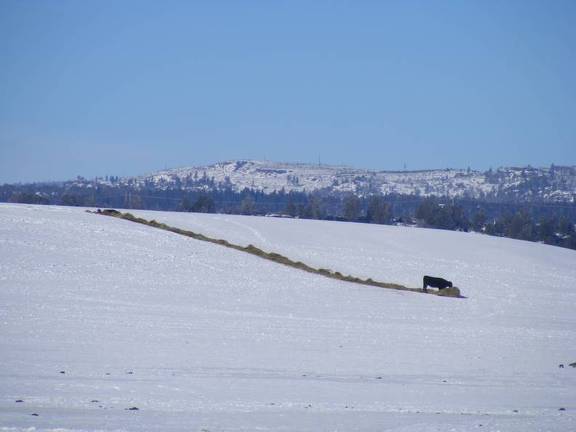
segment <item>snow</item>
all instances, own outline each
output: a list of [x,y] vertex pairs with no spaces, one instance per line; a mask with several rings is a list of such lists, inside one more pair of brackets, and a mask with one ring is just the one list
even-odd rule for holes
[[473,234],[411,228],[273,218],[138,211],[133,214],[242,244],[252,244],[316,266],[379,280],[418,286],[424,273],[446,277],[460,287],[466,299],[447,298],[361,286],[309,274],[230,249],[121,220],[86,213],[84,209],[1,204],[0,217],[0,430],[73,431],[191,431],[449,431],[567,431],[576,429],[576,370],[568,365],[576,360],[576,252],[551,246]]

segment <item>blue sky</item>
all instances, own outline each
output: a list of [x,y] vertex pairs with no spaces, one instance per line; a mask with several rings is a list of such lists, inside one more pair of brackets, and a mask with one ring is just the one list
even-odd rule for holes
[[196,165],[237,158],[313,162],[379,169],[470,167],[480,169],[508,165],[576,164],[576,1],[470,1],[118,1],[0,0],[0,182],[66,179],[80,175],[136,175],[168,167]]

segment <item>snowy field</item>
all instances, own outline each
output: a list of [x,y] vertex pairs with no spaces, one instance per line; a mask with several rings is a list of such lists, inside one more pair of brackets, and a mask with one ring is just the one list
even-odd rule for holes
[[576,431],[576,369],[567,365],[576,361],[576,252],[544,245],[466,233],[360,224],[234,216],[132,211],[137,215],[245,245],[251,244],[313,265],[359,276],[417,287],[426,273],[451,279],[467,298],[455,299],[361,286],[306,273],[230,249],[125,221],[86,213],[84,209],[0,204],[0,431],[402,431]]

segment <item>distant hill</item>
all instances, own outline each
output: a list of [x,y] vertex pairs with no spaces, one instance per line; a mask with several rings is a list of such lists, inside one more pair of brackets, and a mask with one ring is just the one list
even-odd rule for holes
[[[320,192],[324,195],[344,195],[354,194],[362,198],[374,194],[474,199],[495,202],[527,202],[576,203],[576,166],[552,166],[543,168],[525,167],[505,167],[483,172],[469,169],[441,169],[414,171],[380,171],[336,166],[249,160],[233,160],[205,166],[179,168],[164,170],[145,175],[130,177],[107,176],[88,179],[81,177],[66,182],[42,183],[43,187],[58,184],[65,188],[76,189],[105,187],[130,190],[202,192],[229,191],[240,192],[247,189],[265,194],[294,192],[303,193]],[[19,185],[3,185],[13,191]],[[9,197],[4,193],[0,200],[7,201]]]
[[[161,189],[207,190],[230,188],[237,192],[246,188],[261,191],[267,194],[282,191],[289,192],[293,191],[304,192],[322,191],[329,194],[353,193],[360,196],[375,194],[392,194],[483,199],[514,201],[576,202],[576,166],[539,168],[527,167],[510,167],[482,172],[468,169],[443,169],[416,171],[378,171],[338,166],[319,165],[248,160],[236,160],[205,166],[172,169],[141,176],[121,178],[115,183],[108,180],[109,184],[130,185],[141,188],[150,187]],[[107,182],[104,178],[97,182]]]

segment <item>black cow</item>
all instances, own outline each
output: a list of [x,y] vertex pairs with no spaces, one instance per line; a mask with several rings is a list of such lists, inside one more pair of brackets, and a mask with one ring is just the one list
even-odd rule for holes
[[429,276],[424,276],[423,279],[423,291],[427,293],[427,287],[432,287],[437,288],[440,290],[449,287],[453,287],[452,282],[441,278]]

